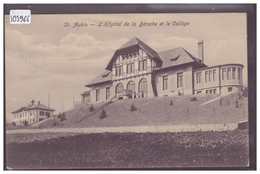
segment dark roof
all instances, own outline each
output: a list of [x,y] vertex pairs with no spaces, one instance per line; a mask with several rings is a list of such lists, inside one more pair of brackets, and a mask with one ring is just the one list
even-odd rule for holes
[[81,94],[83,96],[90,96],[90,91],[86,91]]
[[199,63],[199,64],[203,65],[205,64],[201,63],[201,60],[196,58],[184,49],[180,47],[178,48],[177,48],[166,51],[159,53],[159,55],[162,61],[162,63],[161,67],[155,69],[169,68],[167,67],[170,67],[180,65],[193,62]]
[[146,51],[147,51],[148,54],[154,58],[160,59],[160,57],[159,57],[157,52],[155,51],[150,47],[143,42],[139,39],[135,37],[134,37],[125,44],[118,49],[119,50],[120,50],[133,46],[138,45]]
[[112,69],[112,63],[116,60],[114,59],[118,56],[119,52],[130,47],[138,46],[147,52],[147,54],[148,54],[153,58],[158,61],[161,61],[160,57],[156,51],[155,51],[150,47],[143,42],[139,39],[135,37],[134,37],[118,49],[116,51],[106,68],[106,69],[111,71]]
[[38,103],[39,104],[32,104],[28,106],[22,107],[19,109],[15,111],[11,112],[12,113],[18,113],[18,112],[30,110],[35,109],[39,109],[51,111],[56,111],[53,109],[49,108],[46,106],[42,104]]
[[101,74],[98,76],[96,78],[86,85],[84,86],[88,87],[94,84],[102,83],[105,82],[113,80],[112,79],[112,77],[111,72],[106,70],[106,71]]

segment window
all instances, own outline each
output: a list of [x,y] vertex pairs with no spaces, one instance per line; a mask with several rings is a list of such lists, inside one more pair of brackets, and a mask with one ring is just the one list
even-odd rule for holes
[[106,90],[106,99],[107,101],[110,97],[110,87],[107,87]]
[[212,77],[212,70],[210,70],[209,73],[209,83],[211,81]]
[[100,101],[100,89],[97,89],[96,92],[96,101]]
[[208,94],[208,92],[210,91],[206,90],[206,94]]
[[210,94],[212,94],[212,88],[210,91]]
[[143,61],[141,61],[143,60],[139,61],[139,71],[142,71],[143,69],[142,70],[143,66]]
[[163,90],[167,90],[168,88],[168,75],[164,76],[163,77]]
[[119,76],[119,67],[116,67],[116,76]]
[[139,83],[139,92],[144,92],[142,91],[146,92],[147,90],[147,80],[145,79],[141,79]]
[[123,74],[123,68],[122,64],[119,68],[119,76],[122,76]]
[[232,79],[235,79],[235,72],[236,68],[234,66],[232,69]]
[[216,89],[213,89],[213,94],[216,94]]
[[131,73],[135,72],[134,71],[134,62],[132,62],[131,65]]
[[227,79],[229,80],[231,77],[231,68],[227,68]]
[[238,79],[240,79],[240,68],[238,68]]
[[216,75],[216,70],[214,68],[213,73],[213,81],[215,81]]
[[50,116],[50,112],[45,112],[45,116]]
[[201,83],[201,72],[200,72],[196,74],[196,82],[197,84]]
[[131,63],[127,64],[127,74],[130,74],[131,72],[131,64],[129,64]]
[[177,88],[183,87],[183,73],[178,73],[177,76]]
[[147,68],[147,60],[143,60],[143,70],[146,70]]
[[228,87],[228,92],[232,92],[233,87]]
[[226,68],[223,68],[222,71],[222,80],[225,80],[226,72]]
[[44,111],[40,111],[39,114],[40,116],[44,116]]
[[201,94],[203,92],[201,91],[197,91],[197,94]]
[[130,81],[127,85],[127,89],[133,91],[135,91],[135,85],[134,81]]
[[123,88],[123,84],[121,83],[119,83],[116,87],[116,94],[118,94],[122,92]]
[[205,82],[207,82],[208,76],[208,71],[205,71]]

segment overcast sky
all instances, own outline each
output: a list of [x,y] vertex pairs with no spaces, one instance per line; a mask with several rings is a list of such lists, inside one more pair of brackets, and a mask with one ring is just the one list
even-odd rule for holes
[[[196,57],[198,56],[198,51],[197,42],[204,39],[204,55],[205,63],[209,66],[230,63],[240,63],[244,65],[243,75],[244,85],[247,85],[247,48],[246,13],[224,13],[220,14],[104,14],[72,15],[32,15],[32,19],[31,24],[23,25],[9,24],[9,15],[5,15],[5,61],[6,109],[7,121],[10,120],[10,112],[27,105],[33,99],[42,103],[47,106],[49,92],[50,94],[50,107],[56,110],[56,114],[60,113],[63,101],[64,110],[72,109],[73,105],[73,95],[76,102],[81,100],[80,94],[87,90],[85,85],[98,75],[103,72],[116,50],[133,37],[137,37],[158,52],[164,51],[178,47],[182,47]],[[107,27],[98,27],[99,22],[122,22],[121,26]],[[139,27],[140,21],[157,23],[157,26],[143,27]],[[190,23],[187,27],[171,25],[175,21],[181,21]],[[84,22],[89,25],[86,27],[73,27],[76,22]],[[70,27],[64,27],[65,22],[70,23]],[[165,25],[167,21],[170,22],[170,27]],[[124,26],[125,22],[130,23],[130,26]],[[136,26],[131,26],[132,22],[136,22]],[[163,26],[158,25],[163,22]],[[95,26],[90,26],[90,24],[95,24]]]

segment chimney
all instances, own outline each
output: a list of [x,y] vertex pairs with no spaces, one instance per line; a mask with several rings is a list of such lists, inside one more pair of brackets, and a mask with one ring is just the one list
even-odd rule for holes
[[204,58],[203,45],[203,40],[202,40],[198,42],[198,57],[201,61],[201,63],[204,63]]
[[33,99],[31,102],[32,106],[33,105],[35,101]]

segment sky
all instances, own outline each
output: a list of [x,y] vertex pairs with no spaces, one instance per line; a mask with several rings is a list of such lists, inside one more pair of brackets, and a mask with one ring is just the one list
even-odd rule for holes
[[[247,86],[247,46],[246,13],[238,13],[178,14],[164,14],[101,14],[39,15],[32,15],[31,24],[10,24],[9,19],[9,15],[5,15],[5,74],[6,116],[7,121],[11,122],[11,112],[29,104],[32,99],[48,106],[48,97],[50,94],[50,107],[56,110],[55,115],[62,111],[62,102],[64,111],[73,109],[73,101],[81,101],[80,94],[89,89],[85,87],[93,78],[102,73],[112,57],[115,51],[133,37],[137,37],[159,53],[173,48],[182,47],[196,57],[198,57],[198,41],[204,40],[204,63],[209,66],[230,63],[239,63],[244,65],[243,74],[243,83]],[[119,26],[98,26],[101,22],[105,23],[108,22],[122,24]],[[157,26],[144,26],[140,27],[140,22],[153,23],[157,23]],[[189,23],[187,26],[173,26],[174,21],[178,22]],[[84,27],[73,27],[77,22],[86,24]],[[66,22],[70,24],[70,27],[65,27]],[[124,25],[129,22],[129,26]],[[133,21],[136,25],[132,26]],[[169,22],[169,26],[165,25]]]

